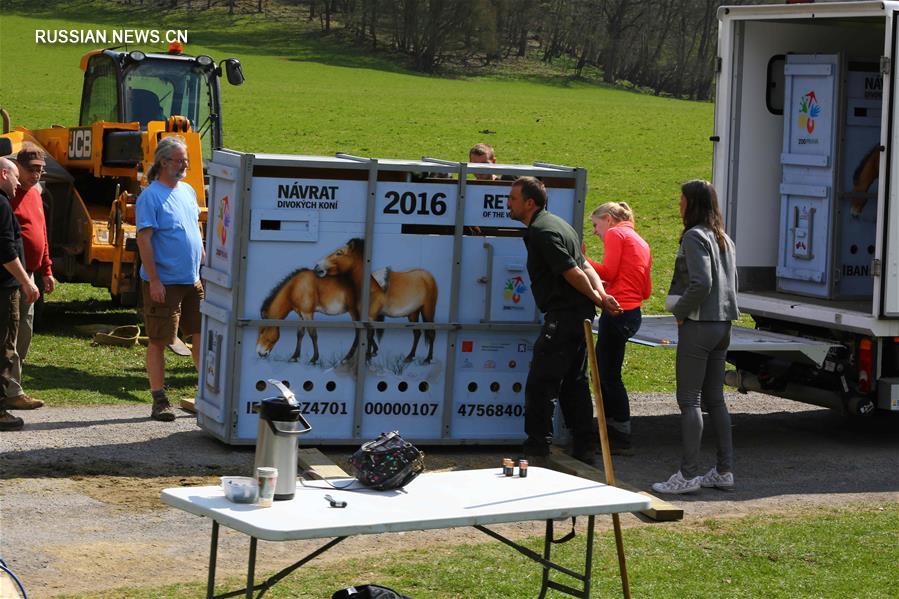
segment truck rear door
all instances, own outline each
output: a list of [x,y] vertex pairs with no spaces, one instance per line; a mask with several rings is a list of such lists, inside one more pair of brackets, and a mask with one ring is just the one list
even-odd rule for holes
[[[878,232],[877,246],[883,248],[882,259],[880,263],[881,307],[880,314],[891,317],[899,317],[899,199],[894,192],[891,184],[899,175],[899,156],[897,152],[899,133],[895,120],[896,77],[892,76],[896,67],[895,60],[897,45],[897,27],[899,27],[899,11],[894,10],[888,19],[883,64],[883,101],[886,108],[883,126],[886,133],[883,137],[886,141],[880,164],[881,182],[883,200],[877,222],[883,223]],[[875,262],[875,276],[878,269]]]

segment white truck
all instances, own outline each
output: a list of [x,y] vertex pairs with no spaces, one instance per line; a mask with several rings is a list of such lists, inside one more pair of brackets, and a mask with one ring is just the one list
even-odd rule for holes
[[[899,2],[815,3],[720,7],[714,142],[713,175],[729,233],[736,243],[740,310],[755,320],[755,329],[736,329],[727,358],[736,369],[728,373],[728,384],[859,415],[899,409],[899,154],[893,151],[893,140],[899,140],[895,82]],[[669,318],[650,319],[639,340],[648,344],[672,345],[677,333]]]

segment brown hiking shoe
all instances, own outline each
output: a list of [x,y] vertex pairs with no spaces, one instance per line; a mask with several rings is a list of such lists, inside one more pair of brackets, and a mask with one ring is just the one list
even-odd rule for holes
[[24,425],[23,419],[9,414],[6,410],[0,409],[0,431],[14,431],[22,429]]
[[7,397],[3,402],[4,408],[8,410],[31,410],[39,408],[45,405],[43,401],[31,397],[24,393],[14,397]]
[[151,418],[158,421],[169,422],[173,421],[175,418],[175,414],[173,409],[167,398],[163,398],[159,400],[154,399],[151,414]]

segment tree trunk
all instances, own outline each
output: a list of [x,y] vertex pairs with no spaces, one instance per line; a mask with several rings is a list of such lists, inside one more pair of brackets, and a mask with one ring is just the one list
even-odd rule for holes
[[379,5],[378,7],[379,0],[371,0],[371,15],[369,25],[369,29],[371,37],[371,46],[372,50],[377,50],[377,29],[379,10],[378,12]]

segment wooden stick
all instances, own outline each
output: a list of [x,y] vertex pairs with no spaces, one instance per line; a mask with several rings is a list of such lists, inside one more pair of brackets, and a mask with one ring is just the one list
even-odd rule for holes
[[[583,323],[587,352],[588,365],[594,390],[594,406],[597,417],[600,440],[606,483],[612,486],[616,485],[610,450],[603,403],[600,378],[598,372],[591,320],[585,319]],[[625,599],[631,599],[619,514],[613,512],[612,516],[623,595]]]

